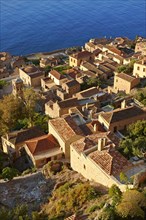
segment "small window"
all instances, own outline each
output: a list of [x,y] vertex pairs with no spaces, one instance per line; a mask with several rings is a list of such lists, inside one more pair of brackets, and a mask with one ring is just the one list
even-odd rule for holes
[[138,65],[137,70],[140,70],[140,67]]
[[143,68],[143,72],[145,72],[145,68]]
[[84,164],[84,168],[86,171],[86,166]]

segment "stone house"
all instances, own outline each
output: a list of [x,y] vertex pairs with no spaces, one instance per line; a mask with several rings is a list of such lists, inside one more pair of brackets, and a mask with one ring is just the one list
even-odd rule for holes
[[72,97],[72,95],[71,95],[61,88],[59,88],[56,90],[56,94],[59,99],[63,101]]
[[22,97],[23,91],[23,87],[24,87],[22,79],[18,78],[14,79],[12,81],[12,92],[14,96],[18,96],[17,95],[21,97]]
[[142,53],[142,55],[146,56],[146,39],[141,39],[140,41],[136,43],[135,49],[135,53],[140,52]]
[[60,150],[60,146],[58,142],[54,137],[52,134],[49,134],[45,135],[31,139],[25,142],[24,148],[27,154],[28,159],[30,163],[30,165],[32,165],[38,168],[42,167],[43,166],[47,163],[52,160],[56,160],[61,159],[64,155],[62,151]]
[[121,91],[125,92],[126,94],[130,94],[131,90],[135,87],[140,83],[140,79],[138,78],[136,78],[124,73],[115,73],[114,79],[114,83],[113,87],[110,87],[109,85],[108,90],[109,94],[110,92],[117,93]]
[[81,87],[79,83],[75,80],[70,80],[62,84],[62,89],[72,96],[74,94],[80,91],[81,88],[79,87]]
[[20,150],[23,146],[27,140],[44,135],[44,132],[35,127],[33,127],[28,129],[17,131],[15,131],[7,134],[3,136],[2,137],[2,145],[3,151],[11,156],[11,157],[15,159],[16,158],[19,156],[20,156]]
[[33,65],[29,66],[24,67],[26,68],[19,68],[19,76],[23,81],[24,85],[32,87],[36,87],[41,86],[41,78],[45,77],[44,76],[44,72],[42,71],[38,68]]
[[146,57],[143,58],[143,59],[136,62],[134,64],[133,76],[141,78],[146,78]]
[[80,66],[80,64],[84,61],[93,61],[94,59],[94,54],[91,53],[87,51],[83,51],[75,54],[73,54],[69,56],[69,66],[74,67]]
[[61,117],[63,115],[68,114],[70,109],[74,107],[78,107],[80,111],[81,110],[87,108],[91,108],[91,109],[95,106],[99,107],[99,101],[95,99],[90,98],[82,99],[78,100],[77,98],[71,98],[61,101],[54,102],[50,101],[45,104],[45,114],[48,115],[53,118]]
[[109,45],[107,45],[103,47],[102,51],[105,52],[106,51],[111,54],[121,56],[123,55],[122,51],[117,48],[117,47]]
[[11,63],[12,57],[10,53],[6,52],[0,52],[0,66],[1,68],[6,67],[7,70],[11,68]]
[[87,51],[93,53],[97,48],[96,44],[95,44],[92,42],[87,42],[85,45],[86,52]]
[[120,109],[116,109],[110,112],[104,112],[99,114],[98,117],[99,122],[102,124],[107,131],[116,132],[127,128],[130,124],[134,123],[139,120],[145,120],[146,118],[146,110],[136,106],[137,105],[134,105],[126,107],[126,105],[125,101],[123,101]]
[[2,67],[4,68],[0,68],[0,79],[2,79],[9,76],[9,72],[6,67]]
[[53,56],[51,56],[47,58],[41,58],[40,63],[40,67],[42,68],[46,68],[44,67],[49,66],[53,67],[59,65],[61,61],[60,59]]
[[97,56],[98,59],[102,61],[102,60],[107,59],[117,63],[117,64],[122,65],[124,61],[124,58],[122,56],[108,52],[109,51],[105,51],[101,53]]
[[97,67],[97,66],[92,63],[85,61],[86,62],[82,62],[80,66],[80,69],[83,71],[91,71],[96,74],[98,72]]
[[121,189],[121,190],[125,190],[125,185],[120,182],[119,177],[120,173],[122,172],[126,172],[133,167],[133,164],[130,162],[124,157],[116,150],[116,145],[114,142],[114,137],[110,135],[110,132],[103,132],[101,133],[100,133],[89,135],[78,140],[72,143],[70,147],[71,167],[76,171],[80,173],[86,178],[93,181],[97,182],[107,187],[111,187],[114,184],[118,185]]
[[48,115],[53,118],[60,117],[65,114],[68,114],[69,113],[69,109],[72,107],[77,107],[79,104],[76,98],[72,98],[68,99],[61,101],[54,102],[50,101],[45,104],[45,114]]
[[11,67],[12,69],[24,67],[26,65],[25,62],[24,58],[20,56],[16,56],[18,57],[13,57],[11,63]]
[[62,74],[55,70],[51,70],[49,73],[49,77],[53,80],[56,85],[62,85],[62,82],[63,84],[66,80],[67,82],[67,78]]
[[77,125],[71,116],[67,115],[61,118],[58,118],[50,120],[49,121],[49,133],[53,135],[58,141],[60,145],[61,149],[65,155],[65,158],[70,158],[70,144],[75,141],[79,139],[84,135],[81,129]]
[[96,97],[99,92],[99,91],[98,87],[91,87],[91,88],[84,90],[74,95],[74,97],[79,98],[77,99],[82,99],[87,98]]

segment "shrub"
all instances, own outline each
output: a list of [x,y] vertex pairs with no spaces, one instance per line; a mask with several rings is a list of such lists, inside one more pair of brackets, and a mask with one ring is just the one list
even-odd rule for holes
[[10,180],[11,180],[15,177],[19,175],[19,171],[13,168],[7,167],[2,170],[2,175],[3,179]]
[[55,216],[56,217],[60,216],[60,214],[64,213],[64,217],[71,213],[73,213],[83,206],[83,204],[87,202],[88,201],[92,200],[98,196],[98,192],[88,183],[76,183],[68,182],[70,183],[66,183],[58,188],[53,192],[53,195],[50,201],[53,205],[52,205],[50,210],[48,210],[48,206],[46,204],[45,209],[47,213],[48,213],[50,218]]
[[89,213],[91,213],[97,210],[98,208],[99,210],[99,206],[98,205],[95,205],[91,206],[88,210]]

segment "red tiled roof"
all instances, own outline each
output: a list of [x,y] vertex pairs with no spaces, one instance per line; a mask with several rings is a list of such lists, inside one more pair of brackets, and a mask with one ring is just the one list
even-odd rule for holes
[[114,143],[116,145],[118,143],[116,139],[116,137],[114,140],[114,136],[111,135],[110,132],[100,132],[98,133],[89,135],[78,140],[73,143],[72,145],[78,152],[82,152],[87,150],[97,145],[98,144],[98,140],[101,138],[106,138],[107,140],[107,145],[110,144]]
[[76,53],[70,56],[77,59],[81,59],[85,57],[89,57],[92,56],[92,53],[91,53],[87,51],[83,51]]
[[52,75],[57,79],[60,80],[65,78],[65,76],[64,75],[59,73],[59,72],[55,70],[51,70],[50,73]]
[[133,118],[137,116],[144,115],[146,115],[146,112],[142,109],[136,106],[132,106],[122,109],[117,109],[111,112],[102,113],[100,114],[104,119],[106,121],[109,123],[112,123],[124,120],[131,118]]
[[40,137],[32,139],[28,141],[26,141],[26,144],[30,151],[33,155],[37,155],[38,154],[52,149],[58,147],[59,149],[59,145],[57,141],[52,134],[47,134],[49,135],[44,135]]
[[82,98],[87,98],[97,94],[99,91],[96,87],[91,87],[91,88],[84,90],[83,91],[76,94],[76,97],[78,97],[78,95],[84,97]]
[[68,99],[58,102],[58,106],[61,108],[65,108],[74,107],[79,105],[77,98],[71,98],[69,99]]
[[23,130],[12,132],[8,134],[9,141],[14,144],[16,144],[14,145],[22,143],[30,139],[34,138],[39,137],[45,134],[44,132],[40,130],[36,127],[31,127],[31,128]]
[[132,163],[131,163],[123,156],[117,151],[114,149],[108,148],[110,149],[106,150],[98,151],[98,150],[91,153],[88,156],[109,175],[115,175],[120,174],[120,172],[124,171],[126,168],[131,167],[132,167]]
[[64,138],[62,139],[66,141],[68,140],[75,135],[79,135],[84,136],[83,132],[82,131],[77,125],[72,118],[73,117],[66,115],[68,116],[63,116],[65,117],[49,120],[49,122],[52,126],[53,124],[53,126],[61,138]]
[[77,85],[81,85],[75,80],[70,80],[66,82],[63,84],[67,84],[65,85],[70,88],[71,87],[73,87]]
[[106,48],[112,52],[120,56],[122,53],[120,50],[115,47],[107,45],[106,44]]
[[135,80],[135,78],[127,74],[123,73],[118,73],[117,77],[118,77],[125,80],[129,82],[131,82]]

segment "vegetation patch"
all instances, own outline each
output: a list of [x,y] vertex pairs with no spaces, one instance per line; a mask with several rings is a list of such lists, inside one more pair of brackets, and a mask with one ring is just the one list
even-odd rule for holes
[[55,70],[61,73],[61,74],[65,74],[65,72],[63,71],[71,69],[73,67],[71,67],[67,65],[63,65],[61,66],[54,67],[54,71]]
[[95,200],[99,195],[99,192],[92,186],[88,183],[87,182],[85,183],[79,182],[81,183],[76,183],[68,182],[61,186],[53,192],[52,198],[50,199],[49,203],[44,206],[43,211],[47,214],[49,214],[49,219],[56,218],[57,220],[59,216],[65,217],[72,214],[81,208],[87,202],[91,200]]

